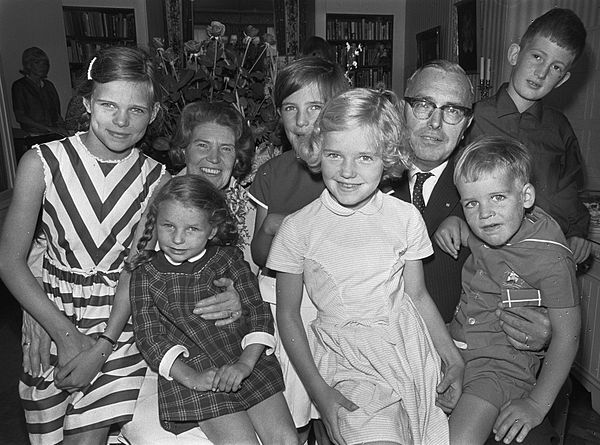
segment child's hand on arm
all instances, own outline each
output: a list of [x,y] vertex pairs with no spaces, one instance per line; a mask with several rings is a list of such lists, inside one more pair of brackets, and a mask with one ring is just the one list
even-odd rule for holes
[[210,391],[212,388],[212,383],[216,374],[216,369],[212,368],[202,371],[198,371],[188,365],[178,357],[173,363],[169,372],[169,376],[182,385],[188,388],[199,392]]
[[[107,340],[100,338],[96,341],[92,337],[84,335],[75,330],[69,337],[80,342],[80,352],[67,363],[63,361],[65,357],[61,358],[61,346],[57,343],[59,354],[59,363],[55,379],[58,387],[67,390],[83,388],[89,384],[98,373],[112,352],[113,345]],[[123,270],[119,277],[113,305],[104,335],[116,342],[129,318],[131,311],[129,296],[130,273]]]
[[581,319],[579,306],[565,308],[549,308],[548,312],[553,329],[553,335],[542,365],[541,371],[534,387],[528,396],[519,400],[512,400],[503,406],[493,428],[496,441],[502,440],[507,444],[516,438],[517,442],[522,442],[530,430],[541,423],[551,407],[561,387],[568,376],[578,348]]
[[91,382],[101,369],[112,350],[112,345],[107,341],[101,339],[96,342],[92,337],[79,334],[83,340],[80,346],[83,348],[87,347],[67,363],[61,366],[60,363],[60,352],[59,355],[59,364],[55,371],[55,382],[57,387],[69,391],[79,390],[86,387]]
[[439,225],[433,237],[434,240],[440,249],[457,259],[461,245],[467,246],[470,230],[466,222],[457,216],[449,216]]
[[237,392],[240,388],[242,381],[249,376],[265,348],[263,344],[250,344],[243,351],[237,363],[223,366],[217,371],[213,380],[211,389],[214,391]]

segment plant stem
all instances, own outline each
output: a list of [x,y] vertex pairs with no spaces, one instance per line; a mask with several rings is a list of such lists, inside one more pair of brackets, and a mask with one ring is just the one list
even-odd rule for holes
[[211,77],[212,77],[209,102],[212,102],[214,89],[216,74],[215,76],[217,58],[218,40],[219,39],[215,38],[214,43],[215,43],[214,54],[213,68]]
[[249,71],[249,73],[252,72],[252,71],[262,56],[265,52],[267,48],[266,44],[265,44],[262,51],[255,61],[253,65],[251,67]]
[[243,67],[247,54],[249,47],[251,43],[252,39],[249,38],[240,64],[238,68],[238,71],[236,76],[236,80],[234,85],[234,89],[236,92],[236,96],[237,94],[237,90],[239,78],[240,78]]

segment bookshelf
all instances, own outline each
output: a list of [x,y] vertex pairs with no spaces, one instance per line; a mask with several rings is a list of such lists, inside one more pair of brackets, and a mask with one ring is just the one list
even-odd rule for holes
[[393,15],[366,15],[338,14],[326,14],[326,39],[334,47],[336,59],[348,72],[354,86],[359,87],[374,87],[381,83],[390,90],[392,84],[393,24]]
[[103,47],[116,45],[127,46],[137,46],[136,33],[135,10],[131,8],[72,7],[64,6],[63,11],[67,50],[72,86],[76,85],[88,61]]

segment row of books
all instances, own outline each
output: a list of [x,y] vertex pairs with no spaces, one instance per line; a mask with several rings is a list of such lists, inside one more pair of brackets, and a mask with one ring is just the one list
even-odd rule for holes
[[73,10],[64,9],[64,15],[65,29],[67,36],[72,37],[82,36],[86,37],[105,38],[118,38],[135,39],[136,35],[135,22],[135,18],[133,10],[128,9],[123,12],[109,12]]
[[382,43],[366,45],[358,44],[338,44],[334,46],[336,61],[345,68],[350,65],[359,67],[364,66],[380,65],[388,67],[391,66],[391,56],[392,52],[391,45]]
[[350,72],[350,76],[354,87],[365,87],[374,88],[383,85],[387,89],[391,89],[392,81],[391,71],[380,68],[363,68],[365,69],[360,69]]
[[327,19],[326,28],[326,40],[391,40],[393,31],[392,26],[392,21],[383,17],[375,19],[358,19],[352,20],[333,18]]

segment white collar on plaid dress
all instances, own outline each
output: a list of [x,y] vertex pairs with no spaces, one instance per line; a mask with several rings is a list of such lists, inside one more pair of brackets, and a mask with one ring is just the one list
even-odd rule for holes
[[[202,252],[195,256],[190,258],[185,261],[192,263],[197,261],[205,255],[206,251],[206,249],[205,248]],[[169,263],[170,263],[175,266],[179,266],[180,265],[184,263],[182,262],[177,262],[170,257],[165,253],[163,252],[165,257]]]

